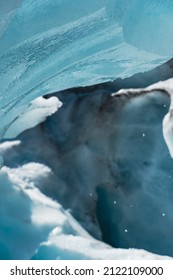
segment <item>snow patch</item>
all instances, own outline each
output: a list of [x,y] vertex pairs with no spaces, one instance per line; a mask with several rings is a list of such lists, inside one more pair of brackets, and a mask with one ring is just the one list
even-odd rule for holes
[[62,104],[57,97],[52,97],[48,99],[42,98],[44,97],[40,97],[33,100],[25,109],[25,105],[21,113],[15,117],[8,127],[3,137],[5,139],[11,139],[16,137],[22,132],[30,128],[34,127],[45,120],[46,118],[56,112],[62,105]]

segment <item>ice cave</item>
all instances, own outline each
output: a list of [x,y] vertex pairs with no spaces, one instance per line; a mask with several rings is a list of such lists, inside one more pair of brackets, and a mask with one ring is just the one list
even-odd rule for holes
[[0,168],[0,260],[58,260],[125,259],[172,259],[173,255],[172,237],[173,233],[173,65],[173,0],[72,0],[1,0],[0,6]]

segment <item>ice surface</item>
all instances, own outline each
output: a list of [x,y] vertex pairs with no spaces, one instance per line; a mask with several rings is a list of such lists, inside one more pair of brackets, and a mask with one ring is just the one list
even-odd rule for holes
[[159,91],[164,92],[168,94],[170,98],[170,105],[168,113],[164,116],[163,123],[163,135],[165,142],[166,143],[171,156],[173,159],[173,140],[172,142],[173,136],[173,78],[170,78],[170,79],[156,83],[153,84],[145,88],[138,88],[122,89],[117,92],[113,93],[112,96],[115,96],[116,99],[119,95],[123,96],[123,95],[127,97],[128,98],[137,96],[142,94],[146,94],[155,91]]
[[96,0],[85,1],[81,0],[45,1],[17,0],[19,1],[1,1],[0,28],[0,81],[1,87],[0,94],[1,104],[0,102],[1,133],[3,134],[3,128],[13,121],[14,116],[13,110],[41,95],[71,87],[92,84],[121,77],[125,77],[141,71],[150,69],[166,60],[172,56],[172,25],[171,14],[173,9],[171,0],[167,0],[163,2],[154,0],[150,1],[130,1]]
[[[40,242],[45,240],[50,232],[55,226],[64,224],[65,219],[65,215],[62,213],[61,206],[55,203],[41,194],[35,187],[34,179],[39,181],[39,176],[46,176],[46,173],[50,172],[48,167],[34,163],[29,165],[24,166],[20,169],[11,170],[4,167],[0,173],[0,210],[1,214],[0,223],[0,259],[27,259],[31,257]],[[26,173],[32,182],[25,181]]]
[[[0,172],[0,211],[1,215],[0,220],[0,259],[89,259],[169,259],[169,257],[155,255],[143,250],[136,250],[132,249],[128,250],[118,249],[114,249],[102,242],[97,241],[88,234],[71,215],[69,212],[64,210],[58,203],[43,195],[37,187],[42,185],[45,179],[49,176],[52,171],[50,168],[42,164],[31,162],[17,168],[4,167]],[[20,141],[13,141],[11,142],[6,142],[0,145],[0,149],[7,152],[20,145]]]
[[[29,259],[100,258],[100,250],[103,258],[133,258],[159,258],[145,251],[131,250],[116,250],[94,239],[90,234],[105,241],[115,247],[128,247],[142,248],[161,254],[172,255],[172,199],[172,164],[161,135],[161,121],[169,105],[169,100],[159,94],[156,99],[153,95],[127,102],[112,97],[100,91],[93,94],[92,99],[90,95],[78,95],[70,90],[63,100],[64,106],[55,116],[40,126],[23,134],[13,142],[5,142],[0,145],[0,150],[4,157],[4,166],[0,172],[0,259]],[[173,57],[172,15],[173,5],[171,0],[131,0],[72,0],[10,0],[0,1],[0,137],[12,138],[27,128],[32,127],[57,110],[60,104],[54,97],[50,100],[34,99],[45,94],[69,88],[111,81],[118,77],[124,78],[136,73],[151,69]],[[71,215],[67,208],[70,208],[75,219]],[[170,125],[168,133],[172,130]]]
[[[93,219],[93,223],[99,222],[104,241],[118,248],[144,248],[155,253],[172,255],[172,236],[173,232],[172,205],[173,196],[172,187],[173,180],[172,171],[172,161],[164,141],[162,131],[162,121],[169,108],[169,96],[156,92],[134,98],[123,97],[115,98],[101,91],[83,95],[71,91],[65,93],[67,97],[63,99],[64,106],[45,123],[46,132],[51,135],[50,139],[56,146],[57,155],[61,158],[56,164],[50,164],[62,184],[62,193],[44,188],[45,194],[53,193],[57,198],[63,197],[63,189],[68,190],[68,185],[72,191],[71,195],[67,191],[69,200],[62,198],[61,202],[73,209],[73,213],[79,220],[87,218],[87,214]],[[87,213],[81,217],[84,211],[76,207],[71,202],[72,194],[76,194],[74,204],[83,201],[82,207],[85,207]]]
[[13,121],[9,125],[4,133],[3,138],[6,139],[15,138],[22,132],[37,125],[45,120],[47,116],[49,116],[57,111],[58,108],[61,107],[62,103],[56,97],[52,97],[48,99],[44,99],[43,97],[39,97],[33,101],[29,104],[25,106],[21,106],[20,108],[21,110],[19,114],[19,110],[17,111],[16,116]]
[[80,235],[76,235],[72,234],[70,235],[59,233],[59,230],[55,228],[49,236],[48,240],[40,245],[38,249],[32,259],[37,260],[51,259],[84,260],[90,260],[94,259],[103,260],[112,260],[110,259],[116,260],[120,259],[127,260],[131,260],[135,259],[142,260],[151,260],[164,259],[162,260],[171,259],[169,257],[152,254],[144,250],[128,249],[130,250],[120,249],[114,249],[107,245],[102,242],[95,240],[90,239]]
[[173,25],[172,16],[173,4],[171,0],[161,1],[163,0],[142,0],[144,1],[134,0],[130,1],[124,0],[110,0],[110,13],[115,20],[119,21],[123,29],[124,40],[128,43],[147,51],[160,54],[167,54],[172,56],[172,48],[173,38],[172,31]]
[[[169,96],[156,92],[134,98],[122,96],[115,98],[103,90],[82,94],[76,93],[73,89],[57,94],[64,105],[41,125],[25,132],[14,143],[12,148],[9,141],[1,144],[0,150],[4,157],[4,164],[10,169],[10,173],[20,165],[20,173],[23,169],[23,180],[27,182],[34,182],[41,192],[57,201],[66,209],[70,209],[73,216],[93,237],[108,243],[114,247],[121,248],[141,248],[157,254],[172,256],[172,237],[173,233],[172,204],[173,196],[172,185],[173,181],[172,160],[169,154],[162,135],[162,121],[169,108]],[[78,247],[74,244],[83,244],[94,256],[98,256],[100,243],[98,243],[98,251],[92,248],[92,241],[80,236],[79,241],[76,237],[56,233],[52,240],[52,234],[38,246],[38,251],[33,254],[33,258],[66,258],[90,258],[90,253],[82,252],[81,245]],[[38,180],[33,178],[25,165],[33,162],[37,162],[49,167],[51,172],[45,172],[46,176],[40,176]],[[68,250],[68,255],[64,254],[63,247],[71,241],[73,245]],[[129,259],[132,252],[124,251]]]

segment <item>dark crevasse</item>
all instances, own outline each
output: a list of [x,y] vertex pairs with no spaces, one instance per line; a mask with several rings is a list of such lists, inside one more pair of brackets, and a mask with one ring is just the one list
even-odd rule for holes
[[[80,96],[76,99],[70,100],[66,106],[69,110],[68,115],[68,120],[70,119],[70,126],[65,128],[65,124],[69,122],[63,115],[59,116],[55,121],[48,121],[46,125],[46,130],[52,135],[53,139],[62,152],[65,162],[71,163],[70,166],[61,165],[64,173],[64,181],[66,177],[70,188],[79,184],[80,192],[85,193],[84,201],[90,200],[89,192],[96,194],[96,203],[93,201],[92,211],[98,222],[101,229],[103,240],[115,247],[126,248],[142,248],[156,253],[163,254],[172,255],[172,227],[173,223],[172,212],[173,191],[172,186],[173,164],[162,136],[162,120],[168,109],[169,103],[168,98],[157,93],[152,94],[147,97],[140,97],[133,100],[126,100],[113,98],[108,95],[106,96],[100,92],[91,95]],[[54,132],[54,126],[58,128]],[[88,193],[84,192],[87,188]]]
[[[173,230],[173,219],[172,215],[173,205],[173,161],[170,157],[162,135],[162,120],[169,108],[169,98],[165,95],[155,92],[146,96],[137,97],[133,99],[122,97],[113,97],[109,94],[113,91],[109,83],[104,86],[96,86],[87,91],[87,89],[72,89],[55,94],[64,102],[62,108],[43,123],[35,128],[27,131],[20,135],[21,144],[13,148],[11,152],[4,155],[5,165],[13,167],[29,162],[38,162],[46,164],[52,169],[52,173],[41,181],[39,179],[37,187],[41,189],[45,194],[60,202],[65,209],[71,209],[72,214],[93,236],[103,240],[115,247],[128,248],[142,248],[155,253],[173,256],[172,240]],[[137,80],[133,77],[129,82],[134,88]],[[119,88],[118,81],[114,86]],[[143,79],[143,83],[148,82]]]

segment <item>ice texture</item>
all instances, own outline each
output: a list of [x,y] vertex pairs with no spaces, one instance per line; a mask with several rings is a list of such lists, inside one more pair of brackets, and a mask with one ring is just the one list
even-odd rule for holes
[[171,0],[161,1],[163,0],[145,0],[141,1],[137,0],[133,0],[129,1],[125,0],[108,0],[110,3],[109,7],[112,7],[109,10],[112,17],[120,23],[123,29],[123,33],[125,41],[130,44],[141,49],[151,52],[165,55],[166,54],[172,56],[173,49],[172,48],[173,38],[172,31],[173,25],[172,14],[173,8],[173,4]]
[[145,88],[138,88],[122,89],[117,92],[116,92],[111,95],[116,97],[115,98],[119,97],[119,95],[123,96],[123,95],[127,97],[128,98],[138,96],[156,91],[164,92],[169,95],[170,99],[170,106],[168,112],[164,117],[162,124],[163,128],[163,136],[168,149],[171,156],[173,159],[173,141],[172,143],[173,135],[173,78],[170,78],[170,79],[153,84]]
[[[23,182],[34,184],[45,195],[57,201],[66,209],[70,209],[71,214],[85,230],[98,240],[103,241],[117,248],[141,248],[156,254],[173,256],[172,247],[173,223],[172,212],[173,190],[172,186],[173,182],[172,161],[164,141],[162,131],[162,121],[170,106],[169,96],[156,91],[136,97],[129,95],[121,95],[113,96],[103,89],[87,92],[85,87],[85,94],[74,89],[57,93],[58,98],[64,103],[59,110],[40,125],[21,134],[18,138],[19,143],[10,148],[10,142],[5,142],[0,145],[0,151],[4,158],[4,165],[8,167],[9,174],[17,171],[19,177],[23,172]],[[94,243],[88,238],[69,236],[69,232],[59,234],[55,231],[39,244],[33,258],[84,258],[99,257],[99,251],[104,245],[98,242]],[[30,172],[34,170],[33,161],[48,166],[51,172],[44,171],[45,175],[39,176],[39,180],[32,177]],[[133,251],[124,251],[124,255],[118,254],[119,249],[115,253],[115,257],[132,258]],[[156,85],[168,89],[169,82]],[[110,255],[103,254],[103,258],[113,258],[110,251]],[[82,251],[82,241],[85,249]],[[67,249],[65,254],[63,248]],[[98,247],[94,247],[97,243]],[[75,244],[79,244],[78,248]],[[140,251],[138,255],[140,259]]]
[[[91,237],[86,231],[72,216],[69,211],[65,211],[63,207],[58,202],[54,201],[43,194],[37,187],[38,186],[41,188],[44,184],[45,180],[50,179],[52,171],[49,167],[43,164],[32,162],[16,167],[3,167],[0,173],[0,211],[1,215],[0,222],[0,259],[6,260],[19,259],[71,259],[161,259],[170,259],[170,257],[156,255],[144,250],[129,249],[115,249],[110,246]],[[1,143],[0,148],[4,153],[6,152],[10,155],[13,150],[22,144],[19,140]],[[53,181],[49,180],[50,187]],[[21,161],[23,156],[21,153]],[[15,163],[11,162],[12,166]]]
[[44,99],[43,97],[38,97],[26,106],[21,106],[20,109],[21,109],[20,114],[18,110],[18,115],[9,125],[4,133],[3,138],[6,139],[11,139],[16,138],[19,134],[28,129],[33,127],[42,122],[46,119],[46,117],[51,115],[57,111],[59,107],[61,107],[62,103],[56,97],[52,97],[48,99]]
[[121,77],[129,76],[137,72],[148,70],[165,61],[173,55],[172,46],[172,22],[171,15],[173,8],[171,0],[161,1],[152,0],[136,1],[91,0],[87,1],[79,0],[47,0],[43,1],[39,0],[34,1],[28,0],[1,1],[0,26],[0,97],[1,101],[0,105],[1,133],[4,133],[3,129],[15,118],[19,107],[44,94],[76,86],[93,84]]
[[[162,137],[162,120],[169,108],[169,97],[154,93],[146,97],[140,97],[134,100],[117,99],[108,92],[97,90],[91,94],[83,93],[78,89],[58,93],[65,106],[43,124],[22,134],[17,140],[0,143],[0,151],[4,157],[4,165],[0,172],[0,259],[7,259],[84,259],[101,258],[105,259],[134,258],[162,258],[146,251],[115,249],[98,240],[102,239],[114,247],[129,248],[141,248],[159,254],[172,256],[172,237],[173,233],[172,206],[172,161]],[[61,105],[56,98],[45,100],[39,96],[65,89],[91,85],[128,77],[136,73],[150,70],[168,60],[173,56],[172,14],[173,10],[172,0],[130,0],[43,0],[10,0],[0,2],[0,137],[12,138],[24,130],[37,124],[55,111]],[[172,124],[166,131],[166,142],[172,155]],[[0,168],[3,161],[0,155]]]

